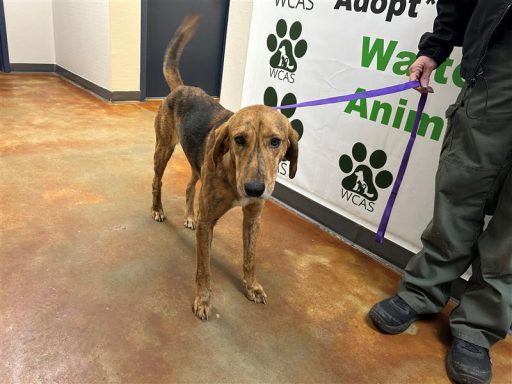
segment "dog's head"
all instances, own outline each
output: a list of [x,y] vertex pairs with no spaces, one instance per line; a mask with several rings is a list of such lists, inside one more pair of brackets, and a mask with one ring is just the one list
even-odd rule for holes
[[278,111],[266,106],[257,105],[244,108],[237,112],[225,123],[214,131],[214,142],[209,151],[209,165],[213,170],[222,162],[223,166],[231,170],[230,174],[235,176],[232,180],[233,185],[240,198],[268,198],[273,191],[277,174],[279,163],[284,160],[290,160],[289,177],[292,178],[296,175],[298,155],[298,134],[291,126],[287,118]]

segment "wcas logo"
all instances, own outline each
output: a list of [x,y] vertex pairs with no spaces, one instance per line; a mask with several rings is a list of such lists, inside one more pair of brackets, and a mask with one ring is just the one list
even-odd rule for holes
[[380,190],[388,188],[393,183],[393,176],[388,170],[381,170],[385,165],[387,161],[387,154],[382,150],[374,150],[369,157],[369,162],[366,161],[368,155],[366,146],[363,143],[359,142],[353,145],[351,156],[347,154],[343,154],[339,159],[339,167],[342,172],[348,175],[343,178],[341,184],[341,196],[349,202],[359,207],[363,207],[367,212],[373,212],[375,203],[378,199]]
[[299,21],[295,21],[289,28],[287,23],[284,19],[280,19],[276,24],[275,33],[271,33],[267,38],[267,48],[272,54],[269,61],[270,67],[270,76],[291,83],[295,82],[295,73],[298,68],[298,59],[302,58],[307,53],[308,45],[305,40],[300,38],[302,33],[302,25]]

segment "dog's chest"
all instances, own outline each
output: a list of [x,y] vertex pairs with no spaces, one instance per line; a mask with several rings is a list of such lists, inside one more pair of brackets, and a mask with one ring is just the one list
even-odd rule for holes
[[233,207],[244,207],[252,203],[254,203],[259,200],[258,199],[250,198],[240,198],[242,199],[235,200],[233,201],[232,206]]

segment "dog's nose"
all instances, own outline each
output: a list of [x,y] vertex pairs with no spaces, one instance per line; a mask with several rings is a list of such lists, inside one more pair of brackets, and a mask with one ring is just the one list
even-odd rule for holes
[[249,182],[244,184],[244,187],[246,192],[248,196],[253,197],[259,197],[264,193],[265,189],[265,184],[260,182]]

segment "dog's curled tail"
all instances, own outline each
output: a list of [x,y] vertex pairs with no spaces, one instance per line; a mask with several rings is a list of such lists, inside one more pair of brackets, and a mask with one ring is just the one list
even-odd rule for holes
[[184,48],[195,32],[198,26],[200,16],[196,14],[192,15],[189,15],[185,17],[180,26],[169,43],[164,55],[163,68],[163,72],[165,79],[171,90],[180,85],[183,85],[179,69],[179,62]]

